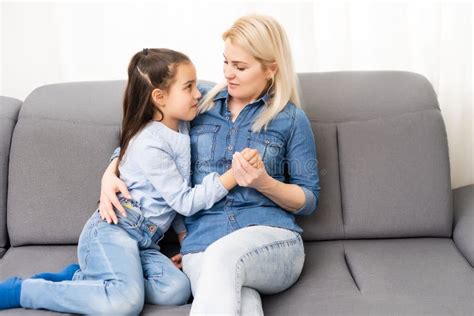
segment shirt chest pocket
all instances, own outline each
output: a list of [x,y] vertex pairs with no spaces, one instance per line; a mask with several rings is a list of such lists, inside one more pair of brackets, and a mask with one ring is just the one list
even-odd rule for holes
[[283,173],[283,162],[285,154],[285,150],[284,141],[280,137],[275,134],[267,132],[254,133],[249,129],[247,140],[247,147],[255,149],[260,153],[265,164],[266,170],[270,175],[274,175]]
[[192,127],[190,132],[191,136],[191,158],[193,165],[197,162],[201,163],[211,161],[214,159],[217,133],[221,126],[204,124],[202,125],[197,125]]

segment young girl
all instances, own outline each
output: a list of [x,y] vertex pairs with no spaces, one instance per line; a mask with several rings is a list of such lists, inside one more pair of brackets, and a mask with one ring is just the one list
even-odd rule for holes
[[[110,225],[95,211],[84,227],[79,239],[78,250],[79,265],[72,264],[59,273],[42,273],[25,280],[14,276],[0,284],[0,309],[21,307],[36,309],[46,309],[60,312],[86,314],[137,314],[141,312],[144,302],[165,305],[185,304],[191,295],[189,280],[167,257],[160,253],[158,243],[172,224],[182,241],[185,230],[182,219],[176,212],[189,217],[201,209],[208,209],[225,196],[236,183],[230,170],[220,176],[215,172],[208,174],[200,185],[190,188],[190,139],[188,133],[188,123],[197,115],[197,103],[201,95],[196,86],[196,71],[188,57],[181,53],[166,49],[145,49],[133,56],[128,69],[128,79],[123,106],[122,133],[120,143],[121,151],[117,165],[118,171],[130,193],[131,197],[117,196],[126,213],[119,216],[118,225]],[[244,156],[253,166],[262,165],[257,151],[246,150]]]

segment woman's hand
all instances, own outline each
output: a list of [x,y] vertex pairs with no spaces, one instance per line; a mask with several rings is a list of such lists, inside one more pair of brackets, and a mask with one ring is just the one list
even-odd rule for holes
[[260,155],[257,151],[256,155],[257,157],[254,164],[249,163],[242,153],[244,153],[244,151],[241,153],[237,152],[234,154],[232,164],[232,171],[235,178],[238,184],[243,187],[250,187],[259,190],[267,185],[268,185],[269,181],[271,178],[266,171]]
[[251,165],[255,168],[259,168],[263,167],[263,163],[261,159],[261,157],[259,153],[256,149],[249,148],[245,148],[240,152],[243,157],[247,160],[250,165]]
[[117,197],[116,193],[120,192],[127,198],[131,199],[130,193],[128,191],[127,187],[123,181],[115,174],[117,159],[114,159],[109,166],[102,177],[101,186],[100,202],[99,206],[100,214],[101,218],[106,220],[109,224],[112,222],[116,224],[118,223],[118,220],[114,210],[114,207],[120,212],[122,216],[126,217],[126,212]]

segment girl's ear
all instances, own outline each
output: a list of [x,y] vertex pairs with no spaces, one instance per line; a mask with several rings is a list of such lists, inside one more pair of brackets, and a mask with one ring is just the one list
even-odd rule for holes
[[157,88],[155,88],[152,92],[151,96],[154,103],[158,106],[163,106],[165,105],[164,100],[164,92],[161,90]]

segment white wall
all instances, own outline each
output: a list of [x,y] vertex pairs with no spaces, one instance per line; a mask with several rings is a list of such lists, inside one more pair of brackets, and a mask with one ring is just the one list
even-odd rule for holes
[[1,61],[0,94],[23,99],[35,88],[48,83],[116,79],[125,79],[127,63],[132,54],[144,47],[169,47],[187,53],[197,66],[198,77],[216,81],[221,81],[222,42],[221,35],[237,17],[251,12],[272,15],[282,23],[290,38],[297,72],[349,70],[403,70],[421,73],[429,79],[437,92],[448,135],[453,188],[474,183],[474,150],[472,84],[472,4],[468,1],[461,2],[431,1],[247,1],[169,1],[161,1],[49,2],[2,2],[0,6],[0,55]]

